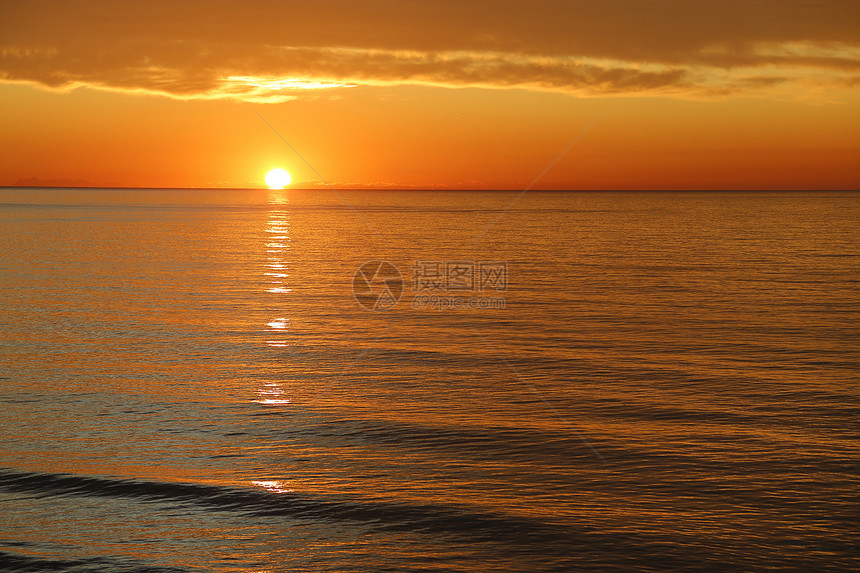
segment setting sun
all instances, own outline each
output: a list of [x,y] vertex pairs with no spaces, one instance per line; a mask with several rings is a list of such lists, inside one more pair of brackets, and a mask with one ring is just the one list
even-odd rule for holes
[[290,174],[282,168],[276,168],[268,172],[265,178],[266,183],[270,189],[281,189],[290,184],[291,180]]

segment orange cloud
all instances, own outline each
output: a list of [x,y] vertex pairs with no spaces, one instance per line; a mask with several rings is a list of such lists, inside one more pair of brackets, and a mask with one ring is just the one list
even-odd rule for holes
[[237,99],[261,102],[279,102],[314,93],[358,85],[420,84],[453,87],[519,88],[559,91],[585,96],[610,95],[653,95],[704,96],[769,92],[787,95],[814,89],[832,94],[853,89],[860,73],[860,4],[845,1],[731,0],[706,5],[679,0],[609,0],[599,3],[579,1],[439,0],[433,2],[374,0],[356,2],[343,0],[212,2],[109,2],[101,0],[35,1],[4,4],[0,16],[0,81],[35,83],[51,89],[67,90],[84,85],[101,89],[155,93],[182,99]]

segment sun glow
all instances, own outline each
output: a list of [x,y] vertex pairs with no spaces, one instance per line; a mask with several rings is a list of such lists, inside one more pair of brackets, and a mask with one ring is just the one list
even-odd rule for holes
[[265,178],[266,183],[270,189],[282,189],[291,183],[291,177],[288,172],[283,169],[277,168],[268,172]]

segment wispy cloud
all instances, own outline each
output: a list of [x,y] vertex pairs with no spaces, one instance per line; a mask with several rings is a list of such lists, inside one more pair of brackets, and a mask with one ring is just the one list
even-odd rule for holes
[[153,93],[181,99],[231,98],[259,102],[280,102],[312,94],[333,93],[352,86],[413,84],[452,87],[517,88],[559,91],[584,96],[668,95],[702,97],[757,93],[791,94],[811,90],[852,90],[860,73],[860,4],[839,0],[725,1],[706,6],[679,0],[579,2],[490,0],[420,2],[409,0],[282,2],[106,2],[102,0],[36,1],[3,3],[0,7],[0,81],[33,83],[63,91],[86,85],[99,89]]

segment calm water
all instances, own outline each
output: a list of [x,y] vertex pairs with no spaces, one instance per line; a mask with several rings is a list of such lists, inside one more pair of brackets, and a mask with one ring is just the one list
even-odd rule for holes
[[[504,214],[516,192],[343,192],[352,209],[330,191],[60,190],[0,189],[0,566],[5,570],[135,571],[845,571],[859,569],[860,476],[860,247],[860,193],[530,193]],[[370,301],[387,290],[401,299],[389,311],[366,311],[353,296],[357,268],[372,260],[387,260],[402,273],[403,292],[392,273],[369,276]]]

